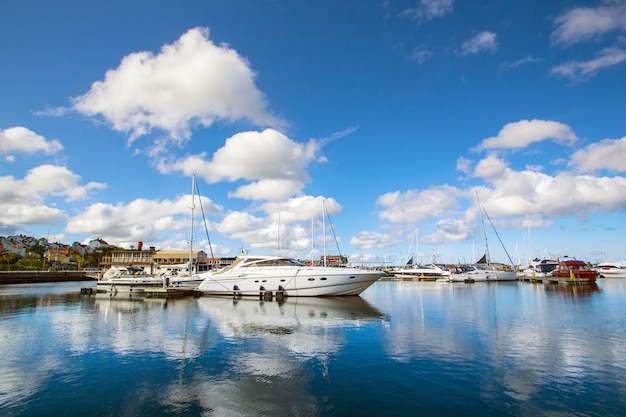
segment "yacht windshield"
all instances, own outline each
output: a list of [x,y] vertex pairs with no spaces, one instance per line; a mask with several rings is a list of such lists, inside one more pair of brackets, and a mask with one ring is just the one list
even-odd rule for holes
[[271,267],[280,266],[306,266],[295,259],[285,258],[278,258],[264,259],[258,258],[260,259],[251,259],[242,266],[249,267],[254,267],[273,266]]

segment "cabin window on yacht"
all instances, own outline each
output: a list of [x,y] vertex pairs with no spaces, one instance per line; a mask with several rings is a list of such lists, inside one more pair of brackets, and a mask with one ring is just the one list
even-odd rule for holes
[[263,260],[247,266],[304,266],[304,265],[297,261],[292,259],[282,258],[280,259],[275,259]]

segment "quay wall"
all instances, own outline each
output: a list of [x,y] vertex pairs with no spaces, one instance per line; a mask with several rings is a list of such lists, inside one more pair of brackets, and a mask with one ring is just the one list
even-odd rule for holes
[[33,283],[56,282],[82,281],[91,280],[96,280],[95,276],[90,276],[87,271],[0,271],[0,285],[5,284]]

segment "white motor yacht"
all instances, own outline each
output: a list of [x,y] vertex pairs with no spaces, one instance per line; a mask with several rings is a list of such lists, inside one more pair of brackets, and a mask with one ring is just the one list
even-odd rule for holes
[[258,296],[270,292],[290,296],[349,296],[358,295],[384,275],[383,271],[343,267],[308,266],[294,259],[282,256],[268,255],[255,256],[242,253],[229,267],[204,274],[198,274],[197,277],[204,277],[203,282],[198,286],[198,290],[206,295]]
[[544,259],[540,261],[532,261],[528,267],[529,268],[524,269],[523,274],[526,277],[544,277],[549,276],[553,270],[558,267],[558,260],[554,259]]
[[624,262],[620,263],[608,262],[602,262],[597,265],[594,269],[598,272],[600,278],[626,278],[626,266]]
[[442,265],[432,264],[427,265],[419,265],[412,267],[400,269],[396,270],[392,272],[395,277],[402,278],[424,279],[433,278],[445,278],[450,276],[450,271]]
[[463,272],[451,274],[449,280],[452,282],[480,282],[503,281],[517,281],[517,272],[514,270],[502,270],[486,266],[487,267],[470,266],[463,271]]
[[164,281],[164,277],[146,273],[142,267],[121,267],[111,266],[97,282],[96,287],[97,292],[120,293],[143,293],[146,288],[157,288],[167,286],[167,281]]

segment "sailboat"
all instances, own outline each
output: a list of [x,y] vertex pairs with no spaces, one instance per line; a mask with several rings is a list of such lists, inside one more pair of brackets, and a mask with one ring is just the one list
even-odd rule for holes
[[495,231],[495,228],[488,215],[481,203],[477,194],[478,207],[480,215],[485,243],[485,253],[482,258],[462,272],[450,276],[450,282],[479,282],[502,281],[517,281],[517,272],[513,269],[502,269],[498,268],[490,262],[488,243],[483,216],[483,212],[486,215]]
[[188,264],[172,265],[163,265],[159,267],[155,273],[147,273],[143,267],[130,266],[126,267],[113,266],[97,281],[96,290],[98,292],[114,294],[118,293],[141,294],[146,290],[151,289],[174,287],[182,287],[195,288],[204,280],[193,274],[194,263],[193,260],[193,228],[195,201],[196,178],[194,173],[192,180],[190,250]]
[[191,209],[190,232],[190,243],[189,260],[186,269],[181,269],[177,274],[170,277],[170,286],[177,287],[187,287],[196,288],[201,284],[204,278],[197,276],[198,268],[197,261],[194,266],[193,251],[193,241],[194,235],[193,230],[194,218],[195,202],[196,180],[196,176],[193,172],[192,179],[192,189],[191,204],[190,211]]
[[434,280],[442,278],[447,278],[450,276],[450,272],[445,265],[437,264],[435,255],[433,254],[431,263],[427,265],[422,265],[418,262],[414,262],[415,259],[419,260],[419,254],[418,233],[416,229],[410,245],[409,254],[412,247],[413,241],[415,241],[416,247],[416,252],[415,257],[411,257],[404,266],[403,268],[394,270],[393,275],[398,278],[405,279]]
[[[521,276],[525,278],[539,278],[549,276],[559,265],[558,259],[549,256],[545,254],[543,259],[534,258],[534,259],[528,261],[528,265],[521,272]],[[529,256],[532,257],[533,252],[530,231],[530,224],[528,214],[527,217],[527,229],[529,245]]]

